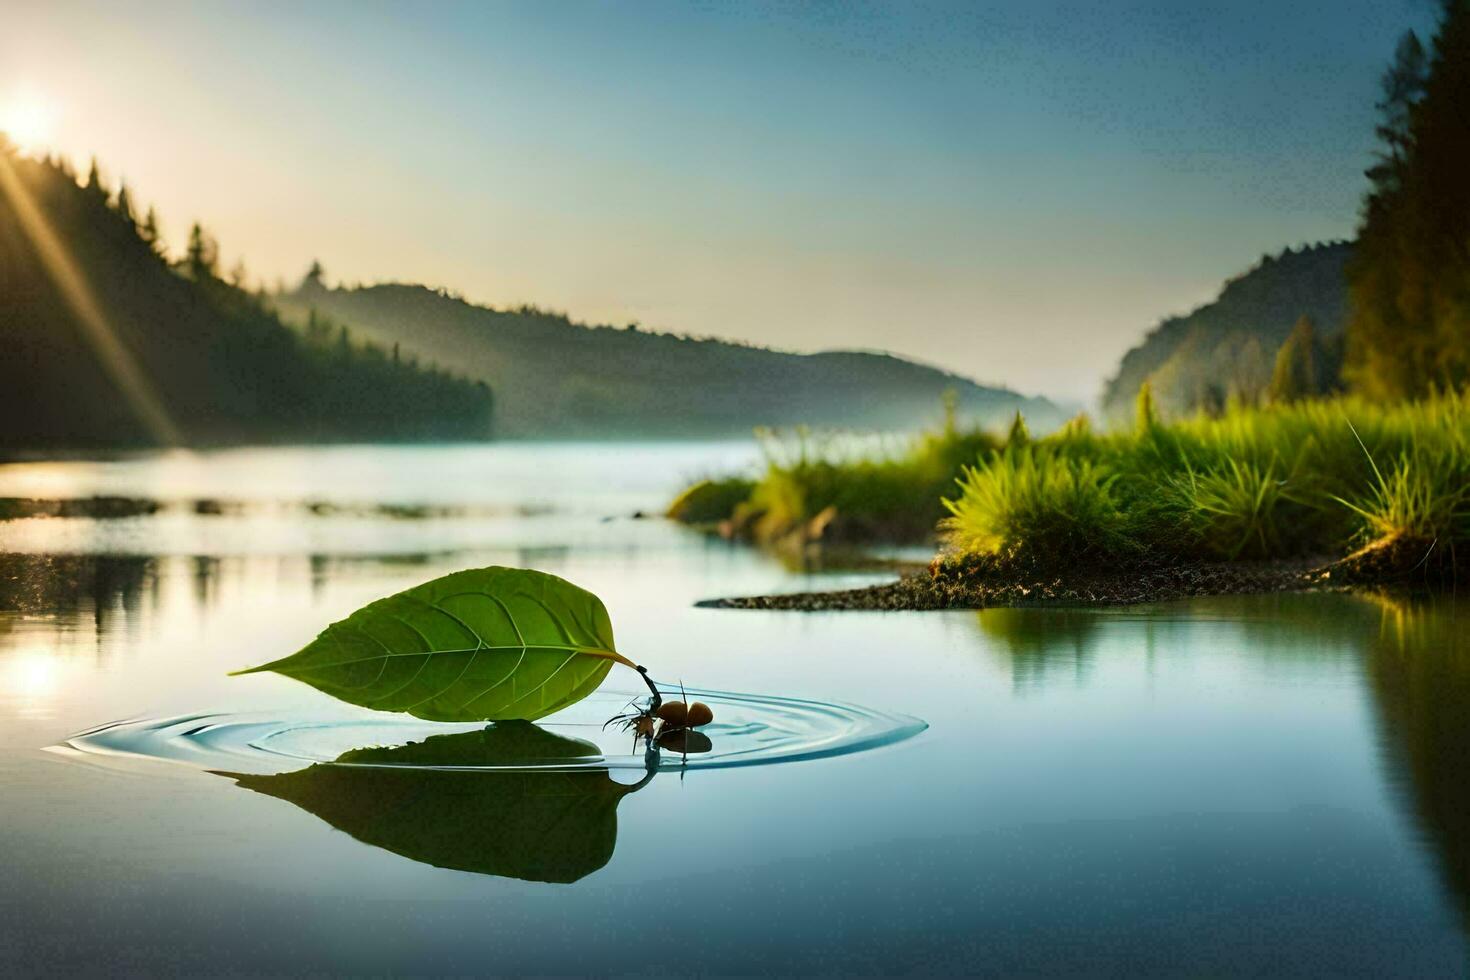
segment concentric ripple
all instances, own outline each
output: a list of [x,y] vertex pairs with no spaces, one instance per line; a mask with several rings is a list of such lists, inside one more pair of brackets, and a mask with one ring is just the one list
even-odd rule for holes
[[[699,731],[708,739],[671,744],[650,755],[615,723],[603,728],[604,721],[624,711],[635,693],[599,692],[575,706],[537,723],[537,727],[560,738],[543,743],[533,740],[516,743],[531,746],[530,757],[490,755],[480,751],[426,755],[420,751],[393,752],[394,748],[421,745],[435,736],[484,730],[485,724],[447,724],[369,713],[315,719],[266,713],[218,713],[114,722],[76,735],[55,749],[63,753],[97,758],[166,760],[211,770],[278,772],[308,764],[332,763],[357,766],[481,770],[585,769],[692,770],[779,764],[861,752],[905,740],[924,731],[928,724],[916,718],[842,703],[690,689],[686,696],[709,703],[717,720]],[[556,743],[558,749],[538,759],[535,746]],[[566,752],[567,739],[586,747],[584,752]],[[367,754],[365,763],[363,749],[388,750]],[[437,741],[437,745],[473,744]]]

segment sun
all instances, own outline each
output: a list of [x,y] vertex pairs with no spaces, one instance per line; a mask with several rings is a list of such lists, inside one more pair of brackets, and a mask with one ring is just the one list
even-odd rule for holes
[[13,96],[0,105],[0,129],[21,151],[32,151],[46,147],[52,138],[55,115],[53,108],[46,100],[36,95],[27,93]]

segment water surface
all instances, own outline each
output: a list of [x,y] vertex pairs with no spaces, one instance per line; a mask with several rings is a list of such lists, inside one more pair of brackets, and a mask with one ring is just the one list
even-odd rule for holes
[[[56,518],[0,522],[0,961],[19,971],[233,972],[1010,972],[1442,974],[1464,972],[1470,869],[1470,606],[1335,595],[1236,597],[1129,609],[803,614],[693,608],[700,597],[860,584],[875,577],[802,570],[632,513],[655,510],[685,479],[752,462],[748,445],[260,449],[0,467],[0,497],[113,495],[159,499],[157,513],[107,520]],[[605,599],[621,647],[665,680],[756,702],[722,704],[709,753],[667,753],[652,771],[594,724],[628,682],[533,730],[430,725],[333,706],[322,694],[271,674],[228,679],[226,671],[282,656],[366,601],[458,568],[494,563],[532,566],[567,577]],[[929,727],[835,751],[716,767],[770,725],[789,745],[878,718],[890,733],[906,717]]]

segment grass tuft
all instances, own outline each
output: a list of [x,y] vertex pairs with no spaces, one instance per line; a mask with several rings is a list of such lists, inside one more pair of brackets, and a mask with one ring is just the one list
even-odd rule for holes
[[714,524],[729,517],[737,506],[748,499],[755,485],[753,480],[735,477],[701,480],[684,490],[668,507],[666,516],[682,523],[698,525]]
[[766,437],[767,467],[743,501],[733,492],[719,503],[746,517],[758,540],[777,540],[813,527],[842,529],[849,540],[917,539],[938,529],[949,556],[1014,559],[1061,570],[1077,561],[1116,562],[1122,567],[1172,561],[1338,558],[1387,541],[1403,543],[1389,556],[1421,554],[1432,546],[1452,569],[1470,537],[1470,396],[1443,393],[1421,401],[1385,404],[1351,397],[1260,406],[1234,405],[1221,416],[1164,421],[1143,390],[1135,424],[1123,431],[1098,431],[1082,416],[1050,435],[1033,439],[1019,419],[1003,441],[988,433],[957,430],[952,424],[897,445],[858,440]]
[[[1026,456],[1010,450],[985,457],[959,481],[959,496],[946,502],[945,543],[954,554],[1005,556],[1024,552],[1061,565],[1086,555],[1126,561],[1145,555],[1153,559],[1275,559],[1342,556],[1354,547],[1391,540],[1437,543],[1452,554],[1470,538],[1470,408],[1464,395],[1439,395],[1421,402],[1384,405],[1351,398],[1233,409],[1222,416],[1162,422],[1143,391],[1136,425],[1127,431],[1098,434],[1079,422],[1031,445]],[[1381,470],[1374,460],[1394,460]]]
[[951,515],[942,523],[945,544],[954,551],[1028,560],[1040,555],[1067,561],[1087,560],[1129,548],[1127,520],[1119,508],[1113,489],[1118,477],[1099,463],[1021,444],[995,453],[983,464],[965,468],[959,482],[960,496],[942,501]]

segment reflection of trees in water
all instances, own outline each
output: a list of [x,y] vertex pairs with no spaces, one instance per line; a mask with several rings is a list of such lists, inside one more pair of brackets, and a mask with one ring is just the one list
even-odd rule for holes
[[[194,610],[206,613],[219,604],[227,590],[237,593],[264,570],[286,583],[296,582],[301,560],[282,561],[279,557],[222,557],[210,555],[175,557],[129,555],[72,555],[0,553],[0,612],[54,618],[63,631],[93,633],[98,640],[116,630],[119,613],[128,622],[136,622],[142,609],[160,612],[164,604],[191,600]],[[311,555],[307,560],[312,595],[317,597],[329,581],[387,565],[423,565],[432,559],[427,554],[385,556],[342,556]],[[187,592],[164,588],[165,581],[187,581]]]
[[1470,929],[1470,634],[1470,604],[1449,600],[1408,602],[1383,600],[1381,629],[1367,635],[1367,674],[1380,722],[1380,741],[1394,787],[1412,812],[1424,840],[1435,853],[1440,878],[1455,901],[1465,926]]
[[99,637],[110,627],[110,618],[119,607],[129,619],[136,617],[145,599],[154,599],[158,585],[157,562],[153,557],[130,556],[0,554],[0,612],[56,616],[69,628],[81,628],[87,619]]
[[[1287,594],[1278,596],[1224,597],[1137,611],[1021,608],[984,610],[978,617],[979,628],[1011,664],[1016,688],[1036,687],[1064,678],[1086,680],[1106,627],[1134,629],[1139,644],[1184,655],[1204,622],[1217,619],[1239,634],[1239,655],[1272,666],[1312,665],[1346,656],[1361,661],[1375,707],[1385,771],[1399,799],[1413,820],[1470,932],[1470,603],[1462,599],[1395,599],[1364,595]],[[1112,631],[1110,639],[1126,638],[1128,634]]]
[[556,735],[528,722],[502,722],[477,731],[440,735],[394,748],[367,748],[348,751],[332,763],[317,764],[295,772],[267,775],[220,773],[245,788],[290,802],[364,843],[436,867],[542,882],[571,883],[607,865],[617,843],[617,804],[652,779],[653,768],[635,785],[617,783],[605,768],[536,771],[488,768],[516,765],[574,764],[601,755],[592,743]]
[[315,553],[309,556],[309,567],[311,595],[315,599],[320,598],[326,586],[331,568],[331,561],[328,556]]
[[356,567],[418,567],[427,566],[435,556],[428,553],[415,552],[389,555],[362,555],[334,556],[329,554],[313,553],[308,556],[309,579],[312,599],[320,598],[329,582]]
[[197,607],[202,610],[208,610],[218,601],[220,569],[221,560],[217,557],[200,555],[192,558],[194,596]]
[[1364,633],[1376,628],[1379,613],[1371,603],[1346,595],[1282,594],[1278,595],[1212,597],[1152,607],[998,607],[979,611],[976,624],[1011,668],[1016,689],[1036,688],[1056,681],[1085,682],[1097,662],[1099,646],[1105,638],[1125,649],[1143,649],[1151,664],[1156,650],[1179,654],[1198,642],[1201,625],[1219,621],[1240,636],[1240,654],[1269,665],[1320,664],[1325,658],[1360,657]]
[[540,546],[523,546],[516,549],[516,564],[521,567],[535,568],[567,562],[571,555],[571,550],[568,546],[560,545],[544,545]]
[[977,622],[982,633],[999,641],[1011,668],[1013,685],[1018,690],[1040,687],[1060,673],[1076,680],[1086,678],[1095,657],[1095,635],[1103,621],[1098,610],[996,607],[977,612]]

